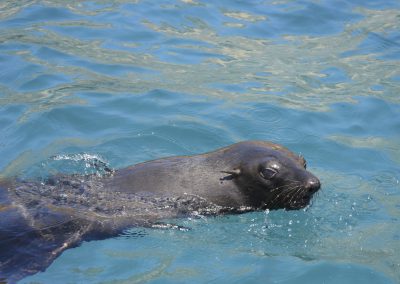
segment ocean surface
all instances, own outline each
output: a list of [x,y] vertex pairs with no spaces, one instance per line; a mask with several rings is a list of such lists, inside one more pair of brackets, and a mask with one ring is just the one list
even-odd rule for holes
[[44,272],[25,278],[23,283],[400,283],[400,2],[396,0],[235,1],[231,0],[116,1],[2,0],[0,7],[0,176],[40,177],[59,172],[89,173],[95,171],[91,166],[90,159],[100,159],[117,168],[160,157],[201,153],[244,140],[271,140],[305,156],[309,170],[320,178],[322,187],[307,210],[289,211],[282,210],[211,218],[189,218],[174,221],[193,230],[186,231],[131,228],[119,237],[83,243],[80,247],[67,250]]

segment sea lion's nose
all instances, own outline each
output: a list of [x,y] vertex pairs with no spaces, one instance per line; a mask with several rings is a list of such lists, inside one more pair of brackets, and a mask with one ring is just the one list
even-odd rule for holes
[[313,177],[308,178],[307,182],[306,183],[306,188],[310,194],[312,194],[319,190],[321,185],[319,179],[313,176]]

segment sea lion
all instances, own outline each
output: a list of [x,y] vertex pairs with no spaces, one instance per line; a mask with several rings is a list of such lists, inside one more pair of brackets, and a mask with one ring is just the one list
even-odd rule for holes
[[163,219],[167,219],[190,215],[211,215],[246,212],[269,209],[284,209],[291,210],[303,208],[308,205],[313,195],[320,187],[319,179],[306,170],[306,161],[282,146],[270,142],[258,141],[245,141],[201,155],[171,157],[145,162],[114,171],[108,168],[105,175],[59,175],[51,177],[44,181],[18,181],[14,179],[0,181],[0,278],[12,282],[46,268],[65,249],[79,245],[84,240],[100,239],[117,235],[127,228],[134,226],[156,227],[167,228],[177,226],[160,223]]

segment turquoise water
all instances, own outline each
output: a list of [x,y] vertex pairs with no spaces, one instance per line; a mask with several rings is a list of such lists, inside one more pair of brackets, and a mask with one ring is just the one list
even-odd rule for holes
[[308,162],[308,168],[320,178],[323,186],[308,210],[259,212],[235,216],[179,220],[174,222],[193,228],[187,232],[133,228],[122,236],[100,241],[85,242],[79,247],[65,251],[46,271],[24,279],[22,283],[359,283],[400,283],[400,4],[397,0],[389,1],[208,1],[192,0],[170,1],[4,1],[0,3],[0,165],[1,176],[42,176],[60,171],[81,173],[93,171],[87,161],[97,156],[116,168],[165,156],[201,153],[240,141],[254,139],[274,141],[304,155]]

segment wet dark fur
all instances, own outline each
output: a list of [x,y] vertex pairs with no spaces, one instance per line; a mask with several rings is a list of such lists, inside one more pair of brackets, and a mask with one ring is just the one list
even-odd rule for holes
[[[158,223],[164,219],[191,215],[212,215],[244,212],[269,209],[299,209],[308,205],[312,196],[320,187],[319,180],[305,169],[305,160],[279,145],[267,142],[249,141],[240,143],[208,153],[200,155],[165,158],[139,164],[112,172],[103,176],[61,175],[53,177],[44,182],[7,180],[0,180],[0,281],[14,282],[23,277],[45,269],[65,249],[79,245],[84,240],[101,239],[117,235],[125,229],[133,226],[160,227],[169,227]],[[279,164],[279,170],[271,179],[265,179],[260,171],[272,164]]]

